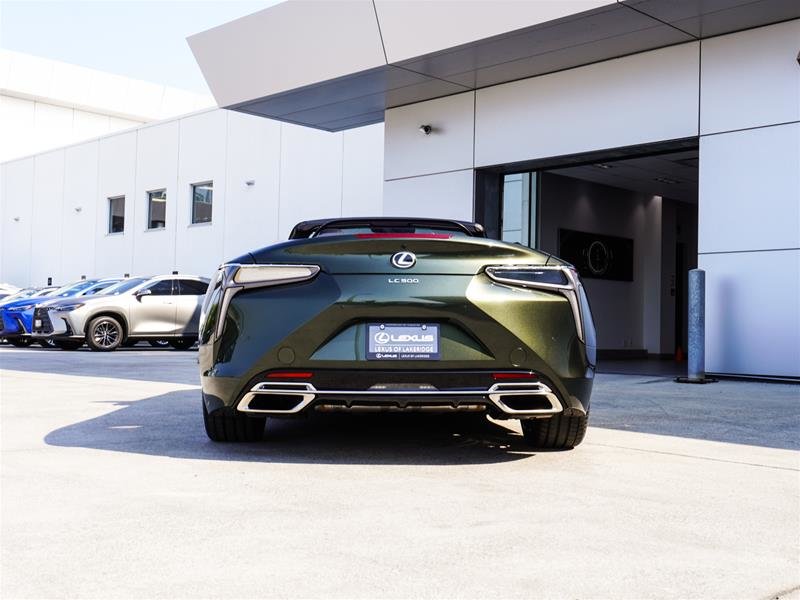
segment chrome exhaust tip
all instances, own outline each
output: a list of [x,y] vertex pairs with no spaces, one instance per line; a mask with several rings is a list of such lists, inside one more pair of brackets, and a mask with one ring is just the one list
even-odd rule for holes
[[508,415],[525,416],[543,416],[563,412],[563,407],[558,398],[547,385],[537,382],[535,383],[499,383],[492,386],[489,391],[489,398],[499,410]]

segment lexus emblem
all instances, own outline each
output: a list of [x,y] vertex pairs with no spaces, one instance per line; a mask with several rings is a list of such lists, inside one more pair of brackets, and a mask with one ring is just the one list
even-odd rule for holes
[[401,269],[407,269],[413,267],[416,263],[416,257],[414,253],[406,251],[395,253],[391,258],[391,264],[395,267]]

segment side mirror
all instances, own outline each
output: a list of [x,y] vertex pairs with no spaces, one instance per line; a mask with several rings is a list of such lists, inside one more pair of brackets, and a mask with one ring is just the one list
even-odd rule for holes
[[147,296],[152,295],[152,291],[149,289],[145,289],[137,291],[135,295],[138,301],[141,301],[142,296]]

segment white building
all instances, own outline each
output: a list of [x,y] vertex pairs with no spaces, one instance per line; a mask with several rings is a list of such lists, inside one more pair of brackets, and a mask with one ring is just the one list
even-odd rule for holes
[[219,109],[211,109],[0,164],[0,217],[2,224],[0,280],[20,285],[70,282],[85,276],[168,273],[173,270],[209,275],[222,261],[285,238],[296,222],[318,216],[373,214],[381,210],[383,128],[379,125],[340,133],[329,133]]
[[[451,217],[482,222],[491,235],[535,246],[571,259],[583,273],[598,324],[599,346],[606,356],[671,355],[686,342],[686,271],[698,265],[707,271],[707,367],[710,372],[800,378],[800,5],[794,0],[717,0],[712,6],[702,0],[563,0],[556,2],[505,0],[328,0],[292,0],[191,37],[189,41],[219,106],[231,109],[198,114],[2,165],[2,279],[40,283],[49,275],[63,281],[84,274],[177,270],[207,271],[220,260],[286,236],[293,222],[309,218],[370,213]],[[212,225],[192,224],[192,185],[213,181]],[[148,230],[148,193],[166,189],[165,229]],[[111,198],[125,195],[125,234],[108,234]]]
[[40,152],[150,122],[164,119],[216,106],[214,99],[210,96],[111,74],[100,71],[12,51],[0,49],[0,162]]
[[598,325],[599,345],[608,355],[671,354],[685,343],[686,272],[697,264],[707,272],[707,367],[711,372],[800,377],[800,4],[795,0],[682,0],[565,0],[557,2],[502,0],[449,1],[377,0],[316,2],[290,1],[191,37],[190,44],[219,106],[332,131],[385,121],[384,212],[480,220],[492,235],[536,246],[573,260],[584,275]]

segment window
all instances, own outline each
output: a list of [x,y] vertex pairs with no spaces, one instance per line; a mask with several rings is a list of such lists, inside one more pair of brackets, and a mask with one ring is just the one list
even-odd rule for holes
[[212,338],[217,325],[219,314],[220,303],[223,289],[222,286],[222,274],[219,270],[215,277],[212,290],[205,297],[201,313],[200,330],[200,344],[207,344]]
[[166,198],[166,190],[148,191],[148,229],[161,229],[165,228]]
[[187,279],[178,279],[179,289],[178,295],[205,295],[208,288],[208,284],[202,281]]
[[213,182],[206,182],[192,185],[192,224],[205,223],[210,223],[212,219],[213,191]]
[[536,188],[537,178],[536,173],[517,173],[505,175],[503,180],[502,197],[501,232],[501,239],[506,242],[519,243],[531,247],[536,247],[536,225],[537,221],[536,208]]
[[125,196],[120,196],[118,197],[112,197],[108,198],[109,208],[108,233],[124,233],[125,207]]
[[173,281],[174,280],[169,279],[161,280],[156,282],[147,288],[151,291],[151,295],[157,296],[172,295]]

